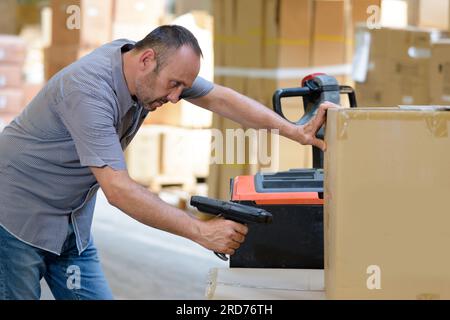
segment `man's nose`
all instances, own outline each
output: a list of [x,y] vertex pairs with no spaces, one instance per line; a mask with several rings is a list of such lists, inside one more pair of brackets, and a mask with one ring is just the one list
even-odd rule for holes
[[183,88],[180,86],[171,92],[167,97],[167,98],[170,102],[175,104],[176,103],[179,101],[181,93],[182,93]]

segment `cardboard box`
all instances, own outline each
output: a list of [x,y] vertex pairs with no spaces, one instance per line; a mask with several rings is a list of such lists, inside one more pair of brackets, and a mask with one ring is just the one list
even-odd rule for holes
[[25,60],[26,52],[26,43],[20,37],[9,35],[0,35],[0,63],[4,64],[8,63],[9,64],[14,64],[23,65]]
[[2,0],[0,3],[0,12],[2,12],[2,17],[0,20],[0,34],[17,34],[18,30],[17,21],[17,0]]
[[265,13],[266,19],[264,26],[266,35],[264,53],[263,52],[264,62],[264,66],[268,68],[279,67],[308,67],[311,63],[311,52],[310,47],[312,43],[312,24],[313,0],[284,0],[278,1],[274,0],[272,1],[266,1]]
[[445,0],[430,0],[424,1],[422,0],[420,4],[420,22],[419,26],[422,27],[436,28],[442,30],[449,30],[449,8],[450,10],[449,2]]
[[[366,75],[364,85],[357,83],[357,92],[359,103],[366,106],[382,106],[402,104],[426,104],[430,103],[429,74],[432,40],[441,37],[442,33],[435,31],[410,27],[405,29],[393,28],[386,28],[369,30],[365,27],[358,30],[361,34],[365,34],[369,37],[370,41],[363,43],[355,50],[367,53],[366,60],[354,60],[354,70],[359,69],[356,73],[361,72]],[[369,46],[368,49],[361,46]]]
[[166,1],[140,0],[116,0],[115,3],[114,16],[112,30],[112,38],[114,39],[125,38],[137,41],[142,39],[154,29],[161,24],[161,19],[166,13]]
[[213,1],[214,26],[215,66],[259,68],[296,67],[306,67],[310,65],[310,53],[313,0],[252,0],[252,2],[228,1]]
[[167,177],[200,177],[204,178],[208,176],[209,170],[211,147],[211,131],[206,129],[205,130],[189,129],[171,127],[163,133],[161,143],[161,174]]
[[126,159],[128,172],[131,178],[141,184],[148,186],[154,177],[160,174],[161,156],[161,140],[162,132],[164,132],[164,128],[157,126],[142,126],[126,150]]
[[450,105],[450,40],[441,40],[441,41],[434,43],[432,47],[432,57],[430,63],[430,93],[431,103],[433,104]]
[[150,113],[146,119],[144,124],[150,124],[169,125],[187,128],[210,128],[212,121],[212,115],[210,111],[196,106],[186,101],[182,100],[174,104],[170,103]]
[[109,0],[51,0],[52,16],[52,44],[57,46],[76,45],[83,47],[99,46],[110,41],[112,37],[113,1]]
[[44,49],[44,69],[45,79],[48,80],[58,72],[78,59],[80,55],[84,54],[85,51],[80,49],[77,45],[72,45],[70,46],[52,46]]
[[377,107],[388,106],[388,104],[385,104],[385,84],[383,83],[369,82],[365,83],[355,82],[355,90],[358,107]]
[[371,16],[371,13],[368,13],[368,9],[372,6],[378,6],[381,10],[382,0],[351,0],[352,19],[353,25],[354,26],[355,26],[360,23],[366,23]]
[[175,15],[178,16],[194,11],[198,11],[199,10],[207,12],[212,12],[212,1],[210,0],[176,0],[175,3]]
[[351,42],[350,43],[351,29],[351,24],[350,7],[348,1],[344,0],[316,0],[314,10],[313,52],[312,60],[313,66],[335,65],[344,64],[350,62]]
[[2,89],[0,92],[0,113],[19,114],[23,110],[24,106],[23,99],[24,99],[23,90],[21,89]]
[[6,88],[21,88],[23,84],[23,80],[22,67],[21,65],[9,64],[0,64],[0,90]]
[[450,299],[450,259],[446,253],[450,239],[448,195],[450,191],[450,139],[448,133],[450,121],[450,112],[430,110],[426,111],[402,110],[394,108],[351,109],[329,110],[327,119],[325,165],[325,198],[324,217],[325,239],[325,285],[327,298],[334,299]]

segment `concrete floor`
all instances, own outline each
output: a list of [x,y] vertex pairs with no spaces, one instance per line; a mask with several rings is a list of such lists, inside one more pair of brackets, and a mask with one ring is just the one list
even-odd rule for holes
[[[185,299],[205,299],[209,269],[216,267],[222,268],[228,266],[228,262],[222,261],[211,252],[191,241],[142,225],[117,209],[108,204],[103,193],[99,190],[93,226],[94,240],[98,249],[104,272],[116,299],[168,299],[172,300]],[[49,289],[43,280],[42,299],[54,299]]]

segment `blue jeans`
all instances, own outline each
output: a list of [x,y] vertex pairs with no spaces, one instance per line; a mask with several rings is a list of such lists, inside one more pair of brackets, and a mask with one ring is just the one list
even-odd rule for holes
[[68,234],[60,256],[32,246],[19,240],[0,226],[0,300],[40,300],[41,293],[40,280],[44,277],[56,300],[113,299],[111,291],[102,271],[95,247],[92,238],[87,248],[79,256],[76,245],[76,241],[72,226],[70,225]]

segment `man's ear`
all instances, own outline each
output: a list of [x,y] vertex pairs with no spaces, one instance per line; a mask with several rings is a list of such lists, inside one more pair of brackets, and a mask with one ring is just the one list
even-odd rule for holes
[[153,49],[149,48],[144,50],[140,53],[139,60],[139,68],[143,71],[154,68],[156,64],[156,53]]

